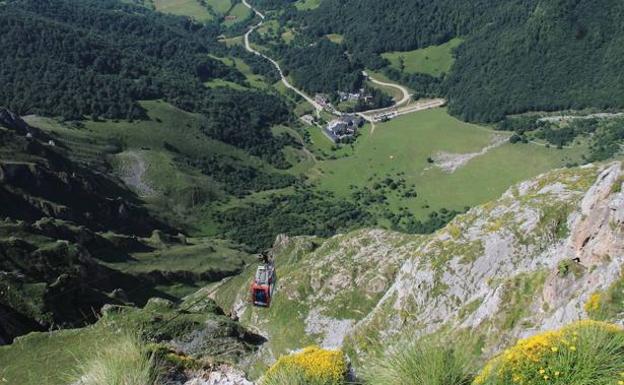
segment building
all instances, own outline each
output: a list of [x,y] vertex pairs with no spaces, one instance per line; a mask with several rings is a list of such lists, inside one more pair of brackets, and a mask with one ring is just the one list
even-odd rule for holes
[[310,125],[314,125],[315,120],[314,116],[307,114],[300,117],[301,122],[302,120],[305,124]]
[[358,129],[364,124],[364,120],[360,117],[353,115],[345,115],[337,119],[330,121],[325,128],[323,128],[324,133],[333,141],[337,143],[353,137],[357,134]]
[[364,88],[362,88],[357,92],[345,92],[339,91],[338,94],[340,101],[341,102],[354,101],[358,101],[363,100],[367,103],[372,97],[372,95],[368,94]]
[[314,101],[322,107],[326,107],[330,104],[330,100],[328,96],[324,94],[316,94],[314,98]]

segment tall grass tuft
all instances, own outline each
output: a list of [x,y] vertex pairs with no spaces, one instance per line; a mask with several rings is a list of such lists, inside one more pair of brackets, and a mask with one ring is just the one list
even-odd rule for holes
[[153,354],[149,353],[138,337],[131,334],[121,335],[119,339],[98,351],[94,356],[78,364],[78,376],[79,380],[76,384],[85,385],[153,385],[156,381],[158,376]]
[[416,340],[406,340],[393,347],[390,351],[381,356],[372,359],[363,365],[362,376],[366,384],[377,385],[466,385],[471,383],[474,377],[476,361],[478,356],[475,352],[475,343],[469,339],[463,338],[455,340],[443,337],[430,336]]
[[474,385],[624,385],[624,330],[619,326],[599,321],[579,321],[561,329],[546,332],[518,341],[518,343],[490,361],[475,380]]

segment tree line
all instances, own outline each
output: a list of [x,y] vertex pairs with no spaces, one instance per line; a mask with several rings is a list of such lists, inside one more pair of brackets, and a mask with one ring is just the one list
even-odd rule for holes
[[[317,40],[330,33],[338,33],[344,36],[343,50],[332,53],[339,57],[348,49],[352,62],[373,69],[387,68],[389,63],[379,55],[391,51],[407,51],[444,43],[455,37],[463,37],[464,43],[455,50],[455,62],[449,74],[439,78],[388,71],[389,76],[417,90],[418,96],[445,96],[449,101],[449,112],[465,120],[485,122],[499,121],[507,115],[528,111],[597,108],[624,108],[624,84],[620,78],[624,54],[624,25],[618,16],[624,14],[624,3],[616,0],[563,0],[548,2],[533,0],[445,0],[429,1],[419,0],[400,2],[389,0],[323,0],[318,8],[300,12],[288,1],[270,0],[271,5],[282,7],[280,23],[284,25],[290,23],[296,27],[298,33]],[[334,72],[333,66],[308,68],[303,61],[291,60],[292,72],[298,67],[315,70],[315,78],[325,79],[324,69]]]
[[211,137],[242,148],[275,164],[284,167],[285,163],[280,149],[290,142],[286,137],[274,137],[269,129],[273,125],[290,119],[288,107],[278,94],[252,90],[209,89],[202,83],[217,78],[248,86],[246,77],[233,66],[226,65],[214,56],[241,55],[254,70],[274,80],[278,76],[269,64],[237,49],[231,50],[217,40],[222,30],[218,24],[199,24],[187,18],[160,14],[149,9],[113,0],[18,0],[0,7],[0,57],[3,64],[0,68],[0,103],[21,114],[33,113],[73,120],[90,119],[146,119],[138,100],[162,99],[184,110],[203,114],[206,118],[204,132]]

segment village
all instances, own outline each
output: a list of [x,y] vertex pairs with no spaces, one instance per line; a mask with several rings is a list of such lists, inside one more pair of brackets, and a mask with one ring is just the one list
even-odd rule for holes
[[[301,120],[310,125],[316,125],[320,127],[325,136],[335,143],[342,143],[349,142],[356,136],[359,129],[363,126],[366,121],[363,116],[353,113],[344,113],[338,110],[332,103],[329,97],[325,94],[316,94],[313,100],[326,111],[336,116],[336,118],[325,123],[320,124],[312,115],[305,115],[301,117]],[[359,92],[338,92],[337,94],[339,103],[352,102],[368,102],[372,96],[366,93],[364,89],[360,89]],[[393,113],[385,113],[373,117],[374,121],[388,120],[393,117]]]

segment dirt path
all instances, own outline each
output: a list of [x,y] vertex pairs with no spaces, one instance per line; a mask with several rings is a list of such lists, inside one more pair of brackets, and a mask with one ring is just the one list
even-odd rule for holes
[[[381,81],[372,77],[365,71],[363,71],[363,75],[367,78],[373,83],[379,85],[394,88],[400,90],[403,96],[400,100],[395,102],[395,104],[391,107],[397,107],[407,103],[410,101],[411,95],[406,87],[398,84],[386,82]],[[366,111],[367,112],[374,112],[374,110]]]
[[505,135],[494,135],[489,145],[483,148],[479,152],[461,154],[444,152],[440,152],[433,156],[434,165],[447,173],[453,173],[458,169],[466,165],[470,161],[475,158],[484,155],[489,151],[502,145],[507,142],[509,137]]

